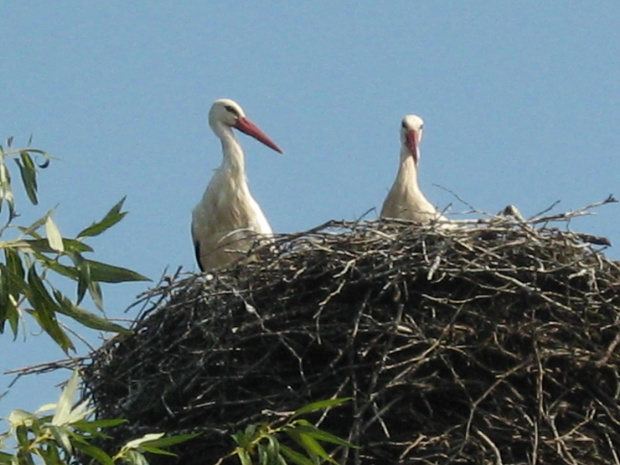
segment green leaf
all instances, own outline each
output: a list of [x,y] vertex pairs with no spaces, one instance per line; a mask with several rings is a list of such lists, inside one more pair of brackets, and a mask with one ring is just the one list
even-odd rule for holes
[[53,293],[55,298],[59,304],[58,312],[70,317],[87,327],[98,330],[118,333],[127,335],[132,333],[132,331],[108,320],[81,308],[76,305],[59,291],[54,289]]
[[15,161],[19,167],[23,185],[29,199],[33,205],[38,205],[37,192],[36,168],[34,163],[27,150],[21,150],[20,153],[21,161],[15,158]]
[[14,197],[12,191],[10,174],[3,161],[0,158],[0,210],[1,212],[2,203],[6,202],[9,207],[9,217],[13,217],[15,215],[14,206]]
[[287,434],[309,453],[322,458],[332,463],[337,463],[324,449],[319,442],[310,435],[305,433],[299,432],[296,428],[291,430],[284,430],[286,434]]
[[243,450],[238,450],[237,453],[238,456],[242,465],[252,465],[252,460],[250,455],[247,451]]
[[48,215],[45,224],[46,235],[50,248],[56,252],[63,252],[64,250],[63,238],[61,234],[59,229],[51,217],[51,215]]
[[281,453],[293,462],[299,465],[315,465],[315,462],[302,454],[296,451],[285,445],[282,444],[280,445]]
[[74,263],[78,276],[77,277],[78,281],[77,292],[77,305],[81,302],[85,295],[90,277],[90,267],[84,264],[84,259],[81,254],[78,253],[74,254],[69,254],[69,256]]
[[37,414],[47,411],[51,411],[55,410],[57,404],[55,403],[48,403],[39,407],[36,411]]
[[69,435],[65,429],[61,427],[55,426],[49,426],[49,430],[51,431],[55,441],[58,444],[68,453],[66,454],[72,454],[73,450],[70,439],[69,440]]
[[139,452],[135,450],[128,450],[125,455],[124,458],[125,461],[132,465],[149,465],[148,462],[144,456],[144,455]]
[[237,431],[237,432],[231,435],[231,436],[237,445],[242,449],[249,450],[252,448],[251,437],[247,436],[243,431]]
[[301,434],[306,434],[318,440],[325,442],[331,443],[337,445],[356,448],[356,446],[351,443],[332,434],[320,429],[315,426],[304,420],[299,420],[297,425],[294,428],[295,431]]
[[349,401],[352,398],[336,398],[334,399],[330,399],[318,401],[307,405],[295,411],[291,418],[294,418],[304,414],[316,411],[325,409],[329,407],[333,407],[338,406]]
[[[17,226],[24,236],[30,236],[40,240],[41,236],[37,232],[45,223],[47,217],[47,213],[46,215],[38,219],[28,226],[27,227]],[[52,213],[50,211],[48,214]]]
[[29,427],[36,421],[36,417],[33,414],[21,409],[15,409],[11,411],[7,420],[13,429],[23,426]]
[[0,333],[4,332],[4,327],[7,320],[8,320],[13,330],[14,336],[17,336],[17,327],[19,323],[19,312],[18,307],[21,297],[28,285],[24,280],[24,270],[20,256],[14,249],[8,248],[4,248],[5,261],[5,265],[0,264]]
[[258,464],[261,465],[270,465],[268,452],[267,451],[267,447],[264,445],[259,443],[257,447],[257,452]]
[[4,324],[9,314],[12,310],[10,307],[10,293],[11,287],[9,283],[10,277],[9,279],[10,271],[6,267],[0,264],[0,333],[4,331]]
[[148,446],[156,447],[158,448],[167,447],[188,441],[200,435],[198,434],[186,434],[182,435],[177,435],[162,437],[159,439],[148,441]]
[[331,462],[335,462],[324,449],[319,442],[309,435],[301,433],[299,435],[299,439],[307,451],[320,457]]
[[247,438],[254,438],[256,431],[256,430],[259,425],[255,423],[251,423],[246,426],[244,433]]
[[63,245],[66,252],[82,253],[89,252],[94,252],[92,247],[79,240],[66,238],[63,237]]
[[104,465],[114,465],[114,460],[105,452],[103,450],[84,442],[76,442],[74,444],[75,448]]
[[87,284],[87,288],[90,296],[96,306],[99,310],[103,311],[103,299],[100,284],[96,281],[91,279]]
[[36,259],[40,261],[43,267],[51,270],[61,275],[69,278],[76,281],[78,280],[78,270],[73,267],[60,264],[57,260],[50,259],[45,256],[39,254],[35,254]]
[[117,283],[135,281],[150,281],[150,279],[134,271],[128,269],[91,260],[85,259],[84,262],[89,265],[90,272],[90,276],[93,281],[111,283]]
[[89,408],[90,400],[87,399],[72,408],[69,418],[67,420],[67,424],[72,426],[74,422],[81,421],[89,417],[95,410],[95,408]]
[[20,318],[21,320],[20,314],[16,306],[12,305],[7,316],[7,319],[10,325],[13,334],[14,340],[17,338],[19,326]]
[[5,464],[10,464],[13,458],[13,455],[0,451],[0,463]]
[[130,441],[125,444],[122,448],[129,449],[136,449],[145,443],[151,442],[161,438],[166,434],[164,433],[148,433],[141,437]]
[[23,426],[25,425],[20,425],[15,428],[15,436],[17,440],[18,446],[23,449],[28,448],[30,444],[29,433],[29,427]]
[[127,212],[121,212],[122,207],[126,197],[124,197],[115,205],[114,205],[101,221],[95,222],[90,226],[84,229],[78,233],[77,237],[97,236],[116,224],[123,219]]
[[90,263],[78,254],[71,254],[70,256],[76,265],[76,268],[78,272],[78,276],[77,303],[79,304],[82,300],[87,290],[98,309],[103,310],[103,301],[100,287],[96,280],[92,275],[92,269]]
[[141,451],[159,455],[164,455],[176,457],[178,455],[171,452],[155,447],[147,445],[144,445],[140,447]]
[[79,421],[72,423],[73,427],[78,430],[87,432],[91,434],[101,436],[105,436],[105,434],[100,431],[102,428],[106,428],[115,426],[128,422],[124,419],[111,419],[109,420],[99,420],[89,421],[85,420]]
[[41,164],[36,163],[39,164],[37,165],[43,168],[48,166],[50,161],[52,157],[46,152],[42,150],[34,148],[30,148],[24,149],[24,150],[30,153],[41,155],[46,159],[44,163],[45,165],[46,166],[41,166]]
[[[24,268],[22,264],[21,258],[17,251],[11,248],[6,248],[4,249],[6,268],[12,275],[14,279],[13,284],[22,283],[25,277],[25,273]],[[12,292],[13,296],[17,295],[22,291],[18,290],[17,292]]]
[[[36,252],[43,254],[46,253],[53,253],[57,251],[51,247],[48,239],[25,239],[16,244],[16,248],[29,248]],[[93,252],[93,248],[78,240],[66,238],[62,238],[63,248],[66,252],[84,253],[85,252]]]
[[280,445],[278,439],[273,435],[268,435],[267,437],[268,443],[267,447],[267,451],[269,458],[270,463],[277,463],[277,458],[280,454]]
[[71,378],[67,382],[56,405],[55,411],[52,420],[52,425],[60,426],[61,425],[67,424],[69,418],[71,413],[73,403],[78,387],[79,378],[77,369],[73,371]]
[[52,441],[48,440],[44,442],[47,446],[42,447],[40,446],[33,450],[31,447],[28,451],[30,456],[26,463],[29,465],[35,465],[35,461],[31,459],[36,453],[37,462],[39,462],[38,458],[42,459],[43,463],[47,465],[60,465],[64,462],[60,459],[59,448],[54,446],[56,445],[51,443]]
[[42,329],[67,353],[70,349],[75,350],[74,346],[71,341],[58,324],[55,313],[57,306],[49,294],[43,283],[37,274],[34,265],[28,270],[28,283],[30,284],[27,297],[33,308],[33,314]]

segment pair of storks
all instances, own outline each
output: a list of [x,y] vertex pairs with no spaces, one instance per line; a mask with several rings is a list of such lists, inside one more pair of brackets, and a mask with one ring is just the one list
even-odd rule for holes
[[[282,153],[281,149],[260,129],[248,119],[240,105],[228,98],[214,101],[209,114],[209,125],[222,142],[223,162],[215,172],[201,200],[193,210],[191,231],[199,267],[203,271],[219,268],[238,258],[260,237],[268,238],[273,232],[262,210],[251,194],[246,180],[244,153],[234,133],[233,128],[251,136],[276,151]],[[420,156],[419,144],[422,138],[424,121],[418,115],[408,115],[403,118],[400,133],[401,142],[400,165],[396,179],[385,200],[381,212],[381,218],[403,219],[421,223],[445,219],[426,198],[419,188],[417,177],[417,169]]]

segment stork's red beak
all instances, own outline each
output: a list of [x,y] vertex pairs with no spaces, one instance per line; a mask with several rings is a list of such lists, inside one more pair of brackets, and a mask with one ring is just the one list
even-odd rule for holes
[[405,144],[407,148],[413,157],[416,164],[418,163],[419,159],[419,132],[415,130],[409,130],[405,135]]
[[252,137],[253,137],[267,146],[280,153],[284,153],[283,152],[276,143],[271,140],[262,130],[246,117],[243,117],[238,119],[234,127],[235,127],[242,132]]

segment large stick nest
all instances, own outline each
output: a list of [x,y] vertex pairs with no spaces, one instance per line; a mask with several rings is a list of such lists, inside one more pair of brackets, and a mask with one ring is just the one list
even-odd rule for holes
[[212,464],[234,447],[229,434],[251,423],[275,420],[274,412],[287,412],[321,399],[352,397],[348,403],[311,419],[324,429],[361,446],[359,450],[337,450],[335,458],[350,464],[619,464],[620,436],[620,356],[616,347],[620,340],[620,267],[596,248],[606,240],[552,227],[547,220],[571,218],[561,215],[527,222],[505,216],[449,229],[392,222],[332,222],[306,233],[279,237],[271,248],[262,246],[263,257],[216,273],[178,277],[147,293],[147,306],[134,326],[134,335],[114,338],[95,353],[85,369],[85,384],[102,418],[126,418],[128,423],[114,431],[114,446],[149,431],[204,432],[200,437],[178,448],[181,464]]

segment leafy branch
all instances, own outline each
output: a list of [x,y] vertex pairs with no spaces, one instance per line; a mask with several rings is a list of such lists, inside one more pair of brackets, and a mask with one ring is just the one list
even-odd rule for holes
[[[0,333],[4,332],[7,322],[15,338],[24,314],[30,315],[65,353],[75,349],[72,341],[57,319],[57,314],[64,315],[89,328],[105,331],[127,333],[127,329],[79,306],[87,294],[91,298],[98,310],[103,311],[103,298],[100,284],[148,280],[144,276],[131,270],[86,258],[85,254],[94,252],[87,240],[106,231],[123,219],[127,212],[122,211],[124,198],[111,208],[102,219],[83,229],[73,238],[64,237],[53,219],[53,210],[48,211],[40,218],[28,226],[13,224],[19,214],[16,209],[12,180],[8,164],[11,160],[18,166],[24,191],[31,204],[38,205],[38,173],[49,166],[52,157],[43,150],[32,148],[13,148],[13,138],[8,138],[6,148],[0,145],[0,212],[6,220],[0,228],[0,250],[4,259],[0,264]],[[53,275],[68,278],[76,282],[76,296],[74,301],[52,285]],[[13,238],[5,239],[9,232],[13,233]]]
[[[38,205],[38,173],[49,166],[52,157],[42,150],[31,148],[13,148],[13,138],[8,138],[5,148],[0,145],[0,214],[3,220],[0,224],[0,333],[4,332],[7,323],[16,337],[24,315],[30,315],[65,353],[76,348],[56,316],[64,315],[87,327],[99,330],[126,333],[127,329],[79,306],[87,294],[99,310],[103,313],[103,298],[100,284],[147,280],[143,276],[131,270],[86,258],[86,254],[95,252],[86,240],[103,233],[123,219],[127,213],[122,210],[124,198],[111,208],[102,219],[83,229],[73,238],[64,237],[53,219],[53,209],[28,226],[14,224],[18,216],[9,165],[12,160],[18,167],[23,188],[31,205]],[[145,453],[173,455],[164,448],[195,437],[191,435],[164,437],[164,433],[151,434],[129,441],[113,456],[92,444],[94,440],[107,437],[103,430],[124,423],[121,419],[101,420],[90,419],[94,412],[87,400],[74,404],[79,378],[76,370],[64,388],[57,404],[44,405],[35,414],[18,409],[12,411],[8,418],[9,430],[0,434],[0,464],[32,465],[42,462],[47,465],[63,465],[74,462],[78,455],[90,457],[94,463],[110,465],[120,462],[136,465],[146,465]],[[74,301],[54,286],[52,282],[56,278],[68,278],[76,283],[76,296]],[[13,451],[5,445],[9,443],[14,444]]]
[[[113,457],[91,443],[94,439],[107,437],[103,429],[119,425],[125,421],[117,419],[109,420],[93,420],[89,419],[93,412],[87,400],[74,405],[74,400],[78,387],[79,376],[76,370],[66,384],[57,403],[43,406],[35,414],[20,410],[13,410],[8,417],[10,428],[7,432],[0,434],[0,464],[8,464],[33,465],[41,461],[47,465],[64,465],[70,463],[79,454],[89,457],[96,463],[111,465],[121,462],[131,465],[143,465],[148,463],[144,454],[148,453],[168,455],[175,455],[164,449],[170,446],[193,438],[197,435],[184,435],[165,437],[163,433],[148,434],[141,438],[129,441]],[[10,438],[16,445],[12,454],[5,448],[5,444]],[[49,411],[53,413],[45,415],[41,413]]]
[[[326,462],[335,464],[339,463],[325,449],[321,443],[328,443],[333,445],[351,448],[356,448],[353,444],[332,434],[320,429],[300,416],[313,412],[339,406],[350,399],[344,398],[338,398],[316,402],[305,406],[297,410],[285,419],[270,423],[250,424],[244,430],[235,432],[232,437],[237,446],[232,452],[218,461],[215,465],[221,465],[226,459],[237,456],[241,465],[285,465],[290,462],[299,465],[316,465]],[[282,442],[282,438],[288,438],[290,443],[294,444],[296,448]]]

